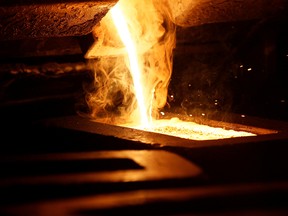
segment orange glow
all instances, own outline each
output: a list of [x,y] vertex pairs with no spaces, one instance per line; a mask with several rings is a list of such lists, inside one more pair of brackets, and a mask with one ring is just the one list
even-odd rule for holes
[[144,85],[142,83],[142,72],[139,65],[138,56],[137,50],[130,33],[124,14],[122,12],[121,7],[122,6],[117,4],[116,6],[111,9],[111,12],[112,18],[117,29],[119,35],[122,41],[126,48],[128,55],[131,75],[132,75],[135,93],[138,105],[141,122],[141,126],[145,128],[149,128],[149,121],[148,112],[149,108],[145,101],[143,90]]
[[[174,23],[172,23],[169,10],[164,1],[142,0],[120,0],[101,21],[100,25],[95,27],[93,32],[97,38],[94,44],[87,52],[85,57],[89,59],[97,59],[97,62],[94,66],[95,74],[95,80],[93,84],[97,91],[88,94],[87,104],[91,110],[91,115],[95,121],[133,128],[195,140],[201,140],[218,139],[245,136],[252,136],[256,134],[246,132],[229,130],[202,125],[192,122],[187,122],[174,118],[167,120],[160,120],[159,116],[164,116],[165,112],[159,112],[166,104],[169,81],[172,73],[173,50],[176,42],[176,29]],[[204,117],[205,113],[201,115]]]
[[152,120],[157,118],[159,114],[159,109],[163,108],[166,104],[169,83],[172,71],[172,53],[175,46],[175,36],[176,26],[169,20],[169,9],[163,1],[145,0],[119,0],[117,4],[113,7],[93,30],[95,41],[85,55],[86,59],[92,59],[91,64],[94,74],[94,82],[86,95],[86,101],[89,108],[90,116],[97,121],[118,125],[127,124],[132,124],[137,125],[142,128],[150,128]]
[[239,137],[255,136],[256,134],[248,132],[242,131],[237,131],[230,129],[224,129],[220,127],[213,127],[206,125],[196,123],[192,122],[183,121],[177,118],[173,118],[168,120],[158,120],[154,122],[153,127],[149,131],[168,135],[175,136],[187,139],[196,140],[212,140],[228,138]]

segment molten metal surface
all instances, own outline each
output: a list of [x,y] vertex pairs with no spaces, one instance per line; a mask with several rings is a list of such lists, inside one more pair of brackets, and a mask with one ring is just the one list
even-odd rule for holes
[[178,118],[172,118],[170,119],[165,119],[157,120],[153,121],[151,128],[141,128],[136,126],[132,126],[126,125],[125,126],[137,129],[141,129],[147,131],[174,136],[187,139],[196,140],[210,140],[237,137],[256,136],[256,134],[248,132],[222,128],[220,127],[214,127],[206,125],[199,124],[194,122],[183,121]]

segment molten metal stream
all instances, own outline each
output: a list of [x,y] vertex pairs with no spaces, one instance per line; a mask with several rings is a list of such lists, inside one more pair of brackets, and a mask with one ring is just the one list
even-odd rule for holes
[[130,71],[132,75],[135,93],[138,105],[140,112],[141,126],[145,128],[149,128],[150,127],[149,123],[149,119],[148,112],[149,108],[147,104],[145,104],[145,100],[143,90],[143,86],[141,80],[141,70],[139,64],[139,62],[137,56],[137,50],[134,43],[124,16],[121,10],[120,5],[115,5],[111,10],[112,17],[116,27],[119,35],[126,48],[128,54],[130,66]]

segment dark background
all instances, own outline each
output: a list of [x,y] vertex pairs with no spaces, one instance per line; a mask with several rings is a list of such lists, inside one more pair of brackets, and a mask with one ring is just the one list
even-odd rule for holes
[[280,16],[269,19],[228,23],[209,24],[197,27],[189,28],[178,28],[177,37],[177,45],[175,50],[174,67],[169,90],[168,104],[164,109],[171,110],[173,106],[177,110],[193,116],[212,117],[221,113],[231,112],[241,115],[246,115],[288,121],[288,109],[287,105],[288,91],[287,85],[288,77],[287,73],[288,67],[288,49],[287,40],[288,36],[287,25],[287,16]]

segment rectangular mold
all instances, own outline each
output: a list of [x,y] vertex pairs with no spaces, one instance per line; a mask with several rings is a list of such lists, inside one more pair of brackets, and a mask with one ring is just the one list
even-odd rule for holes
[[151,145],[188,147],[190,148],[207,146],[231,144],[235,144],[273,140],[279,140],[288,139],[288,123],[279,121],[252,117],[230,116],[233,121],[226,121],[203,119],[189,119],[188,117],[180,115],[175,115],[180,119],[186,121],[190,120],[200,124],[216,127],[221,127],[230,130],[242,131],[256,134],[256,136],[248,136],[206,140],[193,140],[152,132],[126,127],[102,123],[78,116],[69,116],[44,120],[40,123],[48,127],[64,128],[66,129],[97,134],[105,136],[110,136],[126,140],[134,141]]

